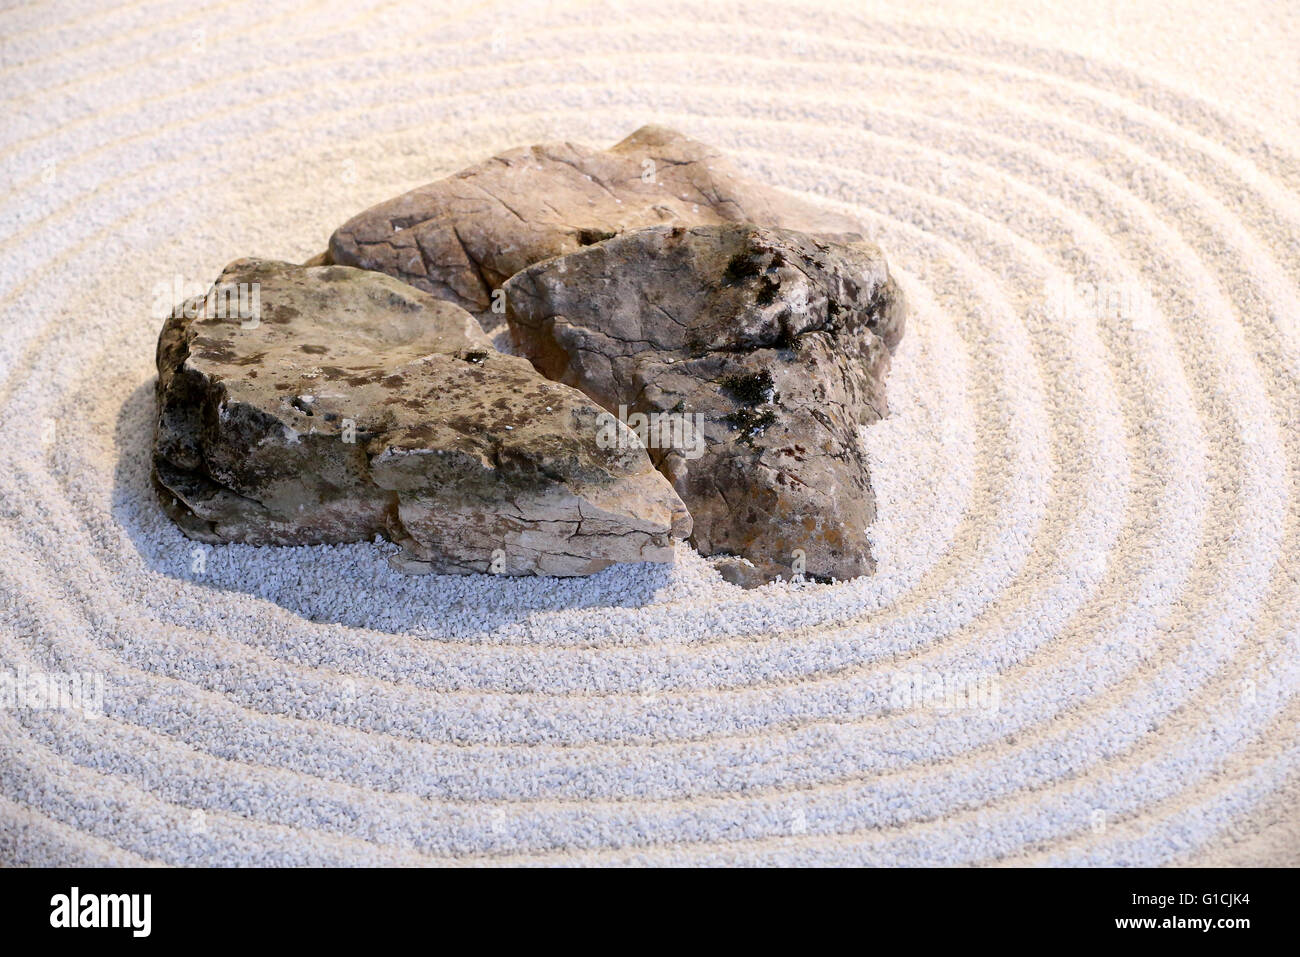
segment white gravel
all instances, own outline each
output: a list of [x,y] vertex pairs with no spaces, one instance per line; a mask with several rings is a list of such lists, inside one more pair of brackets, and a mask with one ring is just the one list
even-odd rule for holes
[[[705,3],[446,6],[418,15],[377,2],[233,4],[218,16],[168,0],[113,8],[86,2],[0,12],[3,195],[0,199],[0,435],[0,676],[88,674],[103,679],[103,717],[61,707],[0,707],[0,864],[623,863],[1300,863],[1294,799],[1300,760],[1300,127],[1272,91],[1300,37],[1264,0],[1187,17],[1170,1],[1130,16],[1124,4],[938,4],[928,12]],[[557,138],[608,145],[645,122],[660,122],[724,147],[758,177],[859,215],[888,253],[914,308],[890,381],[891,418],[866,431],[879,503],[876,577],[832,586],[729,587],[687,547],[675,568],[624,567],[584,580],[404,577],[387,568],[387,544],[295,549],[197,546],[164,519],[148,486],[156,287],[209,279],[242,254],[304,260],[352,212],[509,146]],[[1228,56],[1214,18],[1255,56]]]

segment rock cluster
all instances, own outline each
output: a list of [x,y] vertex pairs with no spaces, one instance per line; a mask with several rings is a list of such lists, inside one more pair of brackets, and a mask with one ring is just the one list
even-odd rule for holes
[[[369,209],[336,230],[325,253],[305,266],[245,259],[228,265],[207,298],[178,305],[160,335],[155,479],[165,507],[187,534],[205,541],[262,544],[336,543],[388,538],[404,546],[395,563],[411,572],[583,575],[617,562],[673,560],[673,538],[689,539],[728,579],[748,587],[783,578],[846,579],[874,569],[865,532],[874,517],[874,498],[859,430],[886,413],[884,380],[903,327],[903,301],[878,248],[862,240],[852,222],[745,180],[715,151],[670,131],[648,126],[605,152],[567,144],[518,149]],[[505,319],[518,357],[500,353],[483,331]],[[253,315],[221,308],[232,299],[256,304]]]

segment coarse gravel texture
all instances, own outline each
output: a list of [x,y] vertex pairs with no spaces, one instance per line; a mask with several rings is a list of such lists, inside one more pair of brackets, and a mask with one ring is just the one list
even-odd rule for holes
[[[1300,156],[1294,6],[1262,2],[1209,4],[1190,17],[1175,3],[934,3],[922,11],[875,3],[445,4],[413,11],[383,1],[71,3],[0,10],[0,225],[0,432],[0,673],[92,673],[104,679],[103,717],[54,708],[0,708],[0,864],[678,863],[1057,864],[1300,863],[1296,803],[1300,747]],[[585,580],[407,577],[388,569],[386,544],[287,549],[197,545],[161,513],[148,482],[156,305],[177,278],[203,284],[238,256],[306,260],[354,212],[512,146],[561,138],[603,147],[652,121],[726,149],[750,175],[862,219],[902,284],[913,310],[888,383],[891,417],[865,430],[878,504],[875,577],[839,584],[735,589],[685,546],[675,568],[619,567]],[[897,693],[910,678],[982,690],[958,709]]]

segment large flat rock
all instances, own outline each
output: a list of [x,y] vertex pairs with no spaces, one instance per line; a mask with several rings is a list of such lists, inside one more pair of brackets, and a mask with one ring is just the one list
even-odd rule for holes
[[[154,458],[155,480],[166,508],[188,534],[202,541],[292,545],[369,541],[380,535],[404,545],[399,565],[411,571],[584,575],[618,562],[672,561],[672,538],[689,534],[690,519],[678,497],[636,444],[605,448],[598,442],[600,409],[580,392],[541,377],[526,360],[497,352],[468,312],[389,277],[342,266],[305,267],[260,260],[239,260],[226,268],[207,300],[191,300],[178,308],[161,333],[157,354],[159,416]],[[220,292],[242,286],[260,306],[256,316],[231,315]]]
[[[777,576],[848,579],[874,570],[867,533],[876,511],[860,429],[886,414],[885,375],[903,329],[904,303],[878,248],[865,242],[841,243],[792,231],[730,224],[687,228],[666,226],[633,231],[526,268],[507,283],[508,319],[515,344],[546,376],[580,389],[609,411],[658,415],[661,428],[647,427],[651,455],[691,511],[694,524],[693,544],[704,554],[737,557],[720,565],[728,578],[751,587]],[[701,423],[702,443],[672,443],[689,430],[664,430],[665,414]]]
[[413,190],[360,213],[334,232],[324,260],[383,272],[474,312],[488,329],[500,322],[492,310],[493,294],[514,274],[533,263],[572,252],[621,232],[648,226],[745,222],[826,234],[854,233],[860,228],[854,221],[744,178],[719,151],[666,128],[647,125],[606,151],[563,142],[510,150],[447,178]]

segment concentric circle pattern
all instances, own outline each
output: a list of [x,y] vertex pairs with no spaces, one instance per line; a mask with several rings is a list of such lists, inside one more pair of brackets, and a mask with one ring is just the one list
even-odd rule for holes
[[[1292,131],[1263,129],[1132,65],[977,30],[764,2],[399,8],[375,0],[161,3],[79,3],[3,11],[0,422],[0,677],[11,675],[0,719],[0,861],[7,864],[856,863],[1166,864],[1213,860],[1296,861],[1300,723],[1300,168]],[[353,212],[510,146],[559,139],[605,146],[651,121],[725,148],[754,176],[860,218],[889,255],[913,309],[889,385],[892,416],[866,432],[879,504],[876,577],[826,586],[729,587],[688,548],[672,570],[624,567],[582,581],[406,578],[387,569],[384,545],[287,550],[196,546],[162,517],[148,485],[156,304],[243,254],[305,260]],[[84,675],[76,701],[48,701],[52,683]]]

